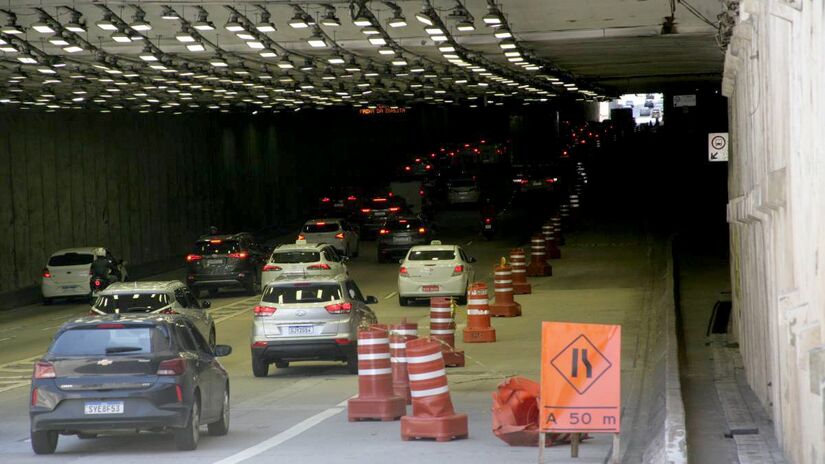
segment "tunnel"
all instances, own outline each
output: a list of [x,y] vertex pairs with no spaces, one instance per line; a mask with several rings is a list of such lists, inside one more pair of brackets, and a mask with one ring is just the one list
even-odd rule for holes
[[821,326],[825,295],[818,269],[823,241],[822,89],[825,10],[814,0],[330,0],[315,2],[288,0],[9,0],[0,5],[0,451],[3,462],[83,461],[255,463],[434,462],[821,463],[825,461],[825,348]]

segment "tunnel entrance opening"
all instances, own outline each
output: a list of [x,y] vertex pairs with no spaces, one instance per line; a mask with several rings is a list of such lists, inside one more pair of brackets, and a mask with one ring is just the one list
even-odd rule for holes
[[663,93],[639,93],[637,94],[625,94],[609,102],[602,103],[600,109],[600,116],[601,120],[608,119],[617,111],[632,113],[632,117],[636,125],[664,125],[664,97]]

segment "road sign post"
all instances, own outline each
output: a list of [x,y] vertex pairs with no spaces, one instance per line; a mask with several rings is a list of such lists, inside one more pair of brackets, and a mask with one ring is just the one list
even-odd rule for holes
[[542,322],[542,351],[540,407],[540,433],[572,433],[571,455],[577,455],[582,433],[615,433],[612,461],[618,462],[618,435],[620,431],[621,413],[621,327],[617,325],[587,324],[552,322]]

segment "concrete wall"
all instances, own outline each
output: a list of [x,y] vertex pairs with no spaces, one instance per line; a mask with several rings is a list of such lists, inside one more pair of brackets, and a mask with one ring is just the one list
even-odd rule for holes
[[825,463],[825,412],[823,408],[825,365],[822,324],[825,319],[825,280],[819,270],[825,261],[825,157],[822,152],[825,140],[822,123],[825,119],[825,57],[822,46],[825,41],[825,7],[820,0],[742,0],[740,21],[726,56],[723,92],[730,97],[731,152],[728,215],[730,229],[735,332],[743,355],[748,381],[774,420],[777,436],[792,463]]

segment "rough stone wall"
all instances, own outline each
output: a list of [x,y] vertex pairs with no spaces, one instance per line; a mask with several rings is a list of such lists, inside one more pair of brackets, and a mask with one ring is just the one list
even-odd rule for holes
[[823,408],[825,365],[822,325],[825,314],[825,280],[819,270],[823,265],[825,238],[825,99],[825,7],[821,0],[742,0],[739,20],[726,55],[723,93],[730,98],[731,158],[730,162],[728,218],[730,228],[735,335],[739,341],[749,383],[774,420],[779,440],[792,463],[825,463],[825,412]]

